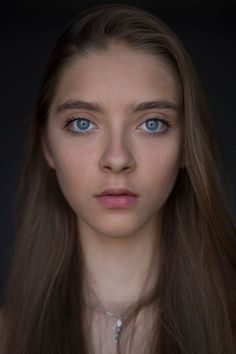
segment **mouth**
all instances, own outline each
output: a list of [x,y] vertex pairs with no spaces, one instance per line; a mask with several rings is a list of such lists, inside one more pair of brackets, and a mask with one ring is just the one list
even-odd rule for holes
[[102,194],[98,196],[114,196],[112,197],[117,196],[115,197],[124,196],[135,196],[131,194],[126,193],[128,194]]
[[114,195],[108,194],[104,194],[96,197],[99,203],[100,203],[107,208],[129,208],[133,206],[134,206],[137,201],[138,197],[134,195],[126,194],[118,194]]
[[108,188],[104,190],[98,195],[96,195],[96,197],[107,196],[131,196],[135,197],[139,196],[135,193],[127,189],[123,188]]

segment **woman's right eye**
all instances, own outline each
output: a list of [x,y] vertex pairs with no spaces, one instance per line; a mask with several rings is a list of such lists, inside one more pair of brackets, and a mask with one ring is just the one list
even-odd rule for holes
[[93,124],[89,119],[82,117],[72,117],[68,119],[67,119],[66,123],[63,128],[63,129],[67,129],[69,133],[70,133],[73,135],[89,134],[91,129],[87,130],[85,130],[89,127],[90,123]]

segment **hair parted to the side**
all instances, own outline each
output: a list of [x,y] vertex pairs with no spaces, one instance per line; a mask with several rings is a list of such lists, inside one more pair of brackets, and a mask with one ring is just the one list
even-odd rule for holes
[[115,43],[121,43],[135,50],[161,56],[174,70],[180,83],[182,101],[180,119],[184,167],[180,169],[175,185],[166,203],[163,216],[162,247],[162,261],[159,281],[152,293],[135,307],[129,318],[130,324],[141,308],[151,303],[160,309],[160,316],[152,331],[152,339],[147,354],[212,354],[235,353],[234,323],[235,309],[235,270],[236,250],[235,243],[236,231],[228,207],[228,202],[221,179],[222,167],[216,134],[201,85],[190,58],[180,41],[170,28],[155,16],[135,7],[122,4],[104,4],[87,9],[72,20],[59,39],[48,60],[40,85],[25,146],[25,157],[16,200],[16,236],[13,255],[4,296],[3,307],[2,349],[4,354],[88,354],[86,334],[83,327],[82,289],[83,275],[83,256],[78,238],[75,214],[64,198],[57,181],[55,171],[48,166],[43,155],[41,140],[46,131],[48,114],[61,74],[72,61],[93,51],[102,53]]

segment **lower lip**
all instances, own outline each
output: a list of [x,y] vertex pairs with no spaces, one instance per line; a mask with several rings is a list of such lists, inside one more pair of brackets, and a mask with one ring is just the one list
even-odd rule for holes
[[112,195],[102,195],[104,196],[99,196],[97,197],[98,201],[107,207],[112,208],[125,208],[133,206],[137,200],[137,196],[127,195],[118,195],[120,196]]

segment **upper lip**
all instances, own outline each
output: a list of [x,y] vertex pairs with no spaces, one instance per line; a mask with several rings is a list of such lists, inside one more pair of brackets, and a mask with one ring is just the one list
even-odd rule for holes
[[112,188],[107,188],[100,193],[101,194],[99,194],[95,196],[112,195],[120,195],[125,194],[127,195],[138,196],[138,195],[131,191],[125,188],[110,187]]

